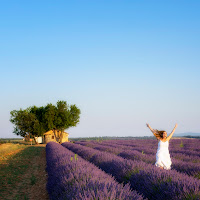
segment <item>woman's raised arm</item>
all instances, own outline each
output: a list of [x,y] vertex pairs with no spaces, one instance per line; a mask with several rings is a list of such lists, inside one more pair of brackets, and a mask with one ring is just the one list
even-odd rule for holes
[[148,128],[149,128],[156,138],[158,138],[158,136],[156,134],[156,130],[152,129],[148,123],[146,124]]
[[176,128],[177,128],[177,123],[174,128],[170,134],[167,138],[166,140],[169,141],[173,135]]

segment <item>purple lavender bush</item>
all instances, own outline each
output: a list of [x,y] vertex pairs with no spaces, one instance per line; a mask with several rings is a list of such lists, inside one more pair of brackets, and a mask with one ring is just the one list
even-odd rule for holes
[[47,189],[49,196],[51,200],[83,200],[108,200],[126,200],[124,199],[132,200],[136,199],[141,200],[144,198],[135,191],[131,191],[129,184],[124,185],[117,182],[114,178],[92,164],[73,153],[59,144],[54,142],[49,142],[46,146],[46,152],[47,168],[48,176]]
[[200,181],[194,178],[174,170],[169,171],[158,168],[153,165],[145,163],[141,161],[136,161],[128,160],[110,153],[104,152],[97,150],[78,144],[66,143],[61,144],[67,148],[71,150],[81,156],[85,159],[93,163],[98,166],[106,172],[114,176],[119,182],[130,183],[132,188],[136,190],[142,194],[149,199],[168,199],[179,200],[200,199]]
[[[84,146],[90,147],[94,149],[107,152],[112,153],[121,157],[135,161],[142,161],[146,163],[152,164],[154,165],[156,161],[156,155],[150,154],[145,154],[136,150],[127,148],[126,149],[114,144],[110,146],[105,145],[103,144],[95,143],[91,143],[85,142],[87,143],[79,142],[77,143],[80,144]],[[199,163],[185,162],[184,161],[175,159],[172,156],[172,169],[174,169],[179,172],[185,173],[192,176],[197,178],[200,179],[200,165]],[[192,159],[192,157],[189,158]]]
[[[151,145],[152,145],[155,140],[142,140],[135,140],[137,141],[137,145],[136,145],[134,140],[131,142],[134,144],[130,144],[130,141],[126,141],[122,140],[120,141],[104,141],[98,142],[94,141],[86,142],[87,141],[81,142],[76,142],[76,144],[81,144],[81,145],[90,147],[98,150],[103,151],[109,152],[127,159],[135,160],[139,161],[143,161],[146,163],[155,164],[156,160],[156,153],[149,152],[156,150],[156,145],[153,150]],[[171,155],[172,161],[172,169],[182,173],[185,173],[196,178],[200,179],[200,156],[186,155],[182,153],[173,153],[172,151]],[[197,149],[197,146],[195,144],[200,140],[187,140],[182,143],[179,139],[177,144],[177,140],[172,140],[173,142],[172,144],[174,148],[178,147],[180,152],[181,151],[185,151],[179,147],[190,148],[190,153],[193,151],[192,147],[194,144],[193,148]],[[145,149],[142,145],[143,143],[144,145],[146,141]],[[131,145],[129,146],[125,146],[125,144]],[[141,145],[137,147],[138,143],[139,144]],[[178,151],[176,148],[174,151]],[[117,143],[121,143],[122,144],[117,144]],[[150,149],[146,149],[147,147]]]

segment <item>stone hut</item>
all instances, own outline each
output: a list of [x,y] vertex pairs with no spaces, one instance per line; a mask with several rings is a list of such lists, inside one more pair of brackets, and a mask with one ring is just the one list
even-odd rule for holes
[[58,130],[51,130],[43,134],[43,140],[44,142],[42,143],[47,143],[51,141],[57,142],[59,143],[68,142],[68,136],[69,134],[65,132],[62,132]]

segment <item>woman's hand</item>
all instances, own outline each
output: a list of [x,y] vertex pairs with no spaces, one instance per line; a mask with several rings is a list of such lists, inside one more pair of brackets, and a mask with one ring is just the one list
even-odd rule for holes
[[149,129],[150,127],[150,126],[147,122],[146,124]]
[[178,123],[176,123],[174,128],[171,133],[167,138],[168,142],[169,141],[174,133],[175,130],[178,125],[176,124]]

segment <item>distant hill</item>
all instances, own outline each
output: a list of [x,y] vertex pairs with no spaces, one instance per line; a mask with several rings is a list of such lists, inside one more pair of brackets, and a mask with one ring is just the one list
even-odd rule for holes
[[174,134],[174,137],[178,137],[189,136],[196,137],[200,137],[200,133],[187,132],[185,133],[180,133]]

